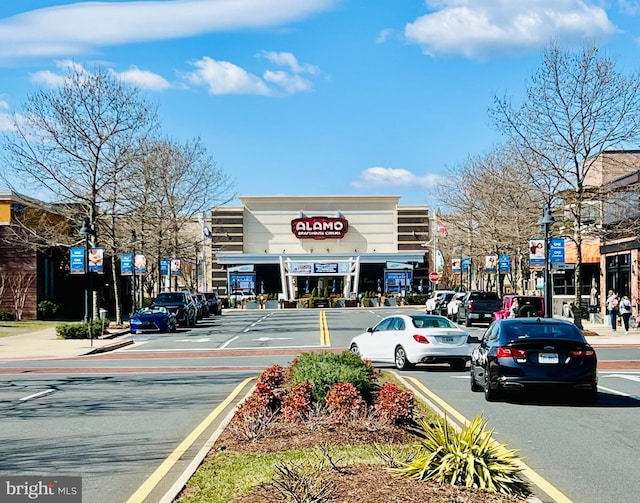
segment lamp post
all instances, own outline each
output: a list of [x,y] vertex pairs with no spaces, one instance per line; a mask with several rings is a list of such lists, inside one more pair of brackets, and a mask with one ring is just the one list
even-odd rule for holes
[[132,248],[132,308],[131,315],[135,314],[136,310],[136,271],[135,258],[136,252],[135,248],[136,238],[136,231],[132,229],[130,237],[130,244]]
[[84,307],[84,323],[89,323],[91,318],[90,313],[90,302],[89,298],[92,287],[90,283],[91,276],[89,270],[89,237],[93,232],[89,217],[85,217],[81,228],[79,232],[85,238],[85,251],[84,264],[85,284]]
[[544,233],[545,256],[544,275],[544,294],[545,316],[547,318],[553,318],[553,303],[552,299],[553,295],[551,277],[550,273],[549,242],[550,227],[556,222],[551,212],[549,205],[547,204],[544,209],[541,218],[537,221]]

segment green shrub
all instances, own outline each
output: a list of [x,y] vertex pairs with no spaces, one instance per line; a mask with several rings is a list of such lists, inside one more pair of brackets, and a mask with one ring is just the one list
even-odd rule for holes
[[[88,339],[92,337],[89,331],[90,325],[87,323],[81,322],[79,323],[63,323],[56,326],[57,337],[64,339]],[[99,337],[105,333],[107,326],[102,320],[93,320],[91,327],[92,330],[93,338]]]
[[0,311],[0,321],[15,321],[16,317],[14,313],[6,311]]
[[45,300],[38,303],[37,309],[39,317],[43,320],[50,320],[55,318],[60,308],[60,305],[55,303],[48,300]]
[[313,399],[317,402],[324,402],[330,388],[337,383],[352,383],[366,401],[370,398],[371,386],[374,380],[375,370],[370,364],[363,361],[358,355],[346,351],[338,354],[332,353],[304,353],[298,356],[290,368],[291,385],[294,386],[300,383],[307,381],[313,384]]
[[391,469],[391,473],[396,476],[434,481],[443,484],[473,487],[495,492],[523,497],[528,496],[531,492],[528,485],[521,476],[522,467],[514,450],[506,448],[505,444],[499,444],[492,439],[493,430],[485,431],[487,421],[478,416],[458,433],[444,418],[434,425],[422,420],[419,424],[423,438],[418,443],[416,454],[410,461],[402,463],[400,467]]

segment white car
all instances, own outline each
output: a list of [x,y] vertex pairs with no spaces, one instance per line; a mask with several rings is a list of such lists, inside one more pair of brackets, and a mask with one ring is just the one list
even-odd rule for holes
[[438,312],[436,312],[439,306],[440,301],[448,294],[455,295],[456,292],[451,290],[436,290],[431,293],[429,298],[427,299],[425,304],[426,308],[426,312],[430,314],[441,314]]
[[447,305],[447,317],[451,320],[455,320],[457,316],[458,308],[460,305],[464,296],[465,296],[466,292],[458,292],[454,297]]
[[351,352],[358,354],[361,358],[375,362],[394,363],[398,369],[408,369],[419,363],[447,363],[455,370],[463,370],[478,342],[477,338],[470,335],[445,317],[422,314],[399,314],[384,318],[378,324],[352,339],[349,346]]

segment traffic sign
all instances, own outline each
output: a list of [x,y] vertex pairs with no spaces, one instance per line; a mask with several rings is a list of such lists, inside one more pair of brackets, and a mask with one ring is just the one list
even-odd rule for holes
[[430,272],[429,277],[430,281],[434,283],[436,283],[438,282],[440,278],[440,274],[438,272],[432,271],[434,272]]

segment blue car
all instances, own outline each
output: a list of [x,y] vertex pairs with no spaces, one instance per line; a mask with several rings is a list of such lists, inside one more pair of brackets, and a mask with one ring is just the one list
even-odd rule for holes
[[160,306],[142,308],[133,315],[130,320],[130,329],[131,333],[156,332],[175,332],[177,328],[177,321],[175,315],[167,310],[167,308]]

